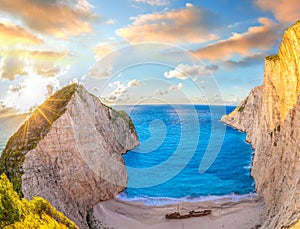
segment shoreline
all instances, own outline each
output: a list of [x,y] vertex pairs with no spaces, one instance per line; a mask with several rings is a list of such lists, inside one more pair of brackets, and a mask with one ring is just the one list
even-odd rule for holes
[[189,202],[183,202],[179,204],[180,211],[181,214],[185,214],[192,210],[202,210],[209,209],[213,211],[210,215],[202,217],[197,217],[186,219],[166,219],[164,215],[177,211],[178,204],[168,204],[161,206],[147,206],[140,202],[130,202],[117,199],[114,199],[98,203],[94,208],[94,216],[106,227],[117,229],[137,229],[141,228],[160,229],[174,229],[178,228],[195,229],[199,228],[204,229],[226,228],[230,229],[237,228],[250,229],[262,224],[264,219],[264,204],[261,198],[254,196],[250,198],[234,202],[229,198],[225,198],[215,201]]
[[253,193],[243,194],[232,194],[218,195],[214,195],[195,197],[191,197],[191,196],[179,198],[171,197],[136,197],[132,198],[128,197],[121,192],[114,199],[119,200],[123,202],[138,203],[142,204],[146,206],[161,206],[177,204],[186,203],[193,203],[210,202],[215,202],[222,201],[225,199],[232,202],[239,202],[244,200],[248,200],[254,197],[258,197],[258,194],[254,192]]

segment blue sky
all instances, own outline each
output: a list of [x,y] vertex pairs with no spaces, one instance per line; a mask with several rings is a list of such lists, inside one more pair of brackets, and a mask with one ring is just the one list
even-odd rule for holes
[[296,0],[273,1],[269,0],[246,0],[242,1],[224,0],[201,1],[193,0],[188,1],[174,0],[116,0],[112,1],[80,0],[56,0],[52,1],[42,0],[0,0],[0,116],[18,112],[26,112],[29,108],[40,104],[49,94],[71,82],[81,82],[91,92],[108,104],[175,103],[238,104],[249,92],[252,88],[261,84],[263,79],[264,57],[277,52],[284,30],[297,21],[300,15],[300,3]]

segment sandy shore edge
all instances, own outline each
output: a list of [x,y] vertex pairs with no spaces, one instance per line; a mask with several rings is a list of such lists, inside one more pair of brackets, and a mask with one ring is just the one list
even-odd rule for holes
[[94,208],[94,216],[107,227],[117,229],[142,229],[146,228],[155,229],[175,229],[179,228],[192,229],[213,229],[217,228],[234,229],[251,229],[262,224],[264,217],[264,205],[262,200],[257,195],[237,202],[233,202],[232,199],[226,198],[215,201],[195,202],[184,202],[179,204],[180,213],[184,214],[192,210],[197,210],[212,209],[212,214],[208,216],[177,220],[169,220],[165,218],[165,214],[177,211],[178,204],[170,204],[162,206],[146,206],[142,203],[138,202],[129,202],[116,199],[111,200],[98,203]]

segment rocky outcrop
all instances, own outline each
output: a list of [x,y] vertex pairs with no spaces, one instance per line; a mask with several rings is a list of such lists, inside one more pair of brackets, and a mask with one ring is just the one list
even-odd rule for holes
[[137,135],[134,127],[128,115],[124,112],[118,112],[102,104],[99,99],[90,94],[80,85],[74,84],[66,87],[55,94],[42,104],[11,138],[3,152],[0,163],[3,170],[14,183],[20,194],[29,199],[35,196],[40,196],[46,199],[55,207],[71,219],[81,228],[88,228],[88,215],[95,204],[102,200],[110,199],[125,188],[127,180],[127,174],[123,159],[122,154],[138,145]]
[[279,51],[277,55],[270,56],[265,59],[265,68],[264,81],[262,86],[254,88],[246,99],[230,114],[222,118],[222,121],[240,130],[247,132],[247,141],[250,142],[255,150],[251,174],[255,181],[257,193],[263,197],[266,207],[266,221],[263,228],[280,228],[294,224],[300,217],[300,140],[300,94],[300,23],[299,21],[285,32]]

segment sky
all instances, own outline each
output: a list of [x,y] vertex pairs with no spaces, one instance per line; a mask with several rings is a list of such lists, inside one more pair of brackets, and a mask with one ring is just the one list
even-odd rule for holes
[[177,104],[224,104],[235,105],[248,95],[252,88],[263,83],[264,57],[276,53],[279,47],[284,30],[296,22],[300,17],[300,2],[296,0],[242,0],[213,0],[209,1],[195,0],[184,1],[178,0],[116,0],[110,1],[94,0],[0,0],[0,116],[26,112],[42,103],[48,96],[69,83],[79,82],[108,105],[127,104],[155,104],[160,103]]

